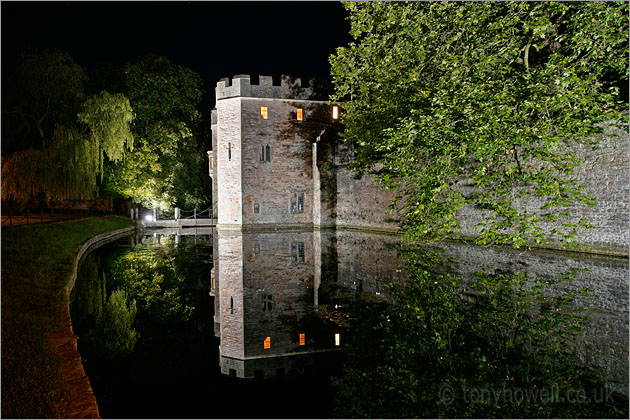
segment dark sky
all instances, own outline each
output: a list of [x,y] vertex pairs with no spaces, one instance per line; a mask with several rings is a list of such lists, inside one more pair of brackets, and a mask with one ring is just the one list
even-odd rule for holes
[[339,2],[236,2],[152,2],[13,2],[1,1],[2,29],[2,63],[3,73],[15,65],[18,53],[28,47],[60,49],[71,53],[77,63],[89,70],[103,62],[122,63],[150,52],[165,56],[177,63],[188,67],[202,76],[206,91],[213,92],[218,79],[239,74],[272,75],[276,84],[281,74],[290,74],[303,80],[315,77],[329,79],[328,56],[339,46],[347,44],[350,40],[345,11]]

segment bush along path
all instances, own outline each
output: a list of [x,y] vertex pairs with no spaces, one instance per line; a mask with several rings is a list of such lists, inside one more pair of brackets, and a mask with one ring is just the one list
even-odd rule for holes
[[98,417],[98,410],[89,382],[83,370],[71,324],[69,310],[69,293],[73,285],[79,257],[89,244],[122,229],[133,230],[133,224],[128,218],[117,216],[87,218],[61,223],[2,228],[1,246],[2,260],[1,271],[2,313],[1,320],[2,368],[1,377],[2,407],[1,414],[3,418],[89,418]]

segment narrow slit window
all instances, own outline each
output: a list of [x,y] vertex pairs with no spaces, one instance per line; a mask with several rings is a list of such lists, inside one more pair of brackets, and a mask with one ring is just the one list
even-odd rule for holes
[[262,311],[271,311],[273,308],[273,299],[272,295],[268,295],[264,294],[261,297],[261,301]]
[[268,108],[266,107],[261,107],[260,109],[261,117],[264,119],[268,119]]
[[255,242],[254,245],[254,254],[255,256],[259,256],[260,254],[260,244],[257,242]]
[[265,160],[268,162],[270,162],[270,146],[268,143],[265,147]]
[[233,314],[234,312],[234,308],[233,297],[230,297],[230,314]]
[[303,333],[299,334],[299,344],[300,346],[304,346],[305,344],[305,335],[306,334]]
[[340,346],[340,335],[339,333],[335,333],[334,340],[335,338],[335,346]]
[[265,338],[264,341],[263,345],[264,349],[270,349],[271,347],[271,340],[269,336]]
[[299,213],[303,213],[304,209],[304,193],[299,193],[298,196],[298,201],[297,212]]
[[260,212],[260,206],[259,202],[255,200],[253,204],[253,211],[255,214],[259,214]]
[[291,242],[291,257],[293,262],[297,262],[297,243],[293,242],[292,244]]
[[296,115],[296,119],[299,121],[303,121],[303,109],[301,108],[297,108]]
[[265,160],[265,147],[266,146],[262,145],[260,147],[260,154],[259,158],[261,162],[264,162]]
[[232,156],[231,149],[231,142],[229,142],[228,145],[228,160],[231,161],[231,154]]

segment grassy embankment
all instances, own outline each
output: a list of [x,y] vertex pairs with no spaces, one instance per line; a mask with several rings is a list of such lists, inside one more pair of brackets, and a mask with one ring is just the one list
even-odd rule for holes
[[1,318],[2,370],[1,375],[2,417],[58,418],[64,414],[60,410],[60,400],[68,395],[69,389],[60,370],[60,359],[50,343],[49,334],[64,328],[63,310],[69,304],[65,289],[72,275],[75,258],[82,244],[93,236],[133,225],[128,218],[117,216],[102,217],[93,217],[61,223],[2,228],[1,247]]

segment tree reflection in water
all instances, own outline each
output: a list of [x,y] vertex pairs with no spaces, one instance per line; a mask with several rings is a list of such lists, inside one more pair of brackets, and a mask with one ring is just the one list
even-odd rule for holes
[[[498,268],[477,271],[472,282],[464,283],[461,278],[445,272],[437,253],[423,249],[403,251],[408,279],[404,288],[391,286],[392,302],[356,300],[350,312],[356,339],[345,359],[343,373],[333,381],[337,397],[334,416],[344,418],[405,418],[562,417],[628,417],[628,404],[618,398],[605,401],[607,396],[601,370],[583,365],[572,349],[581,326],[587,321],[587,317],[574,313],[571,304],[576,292],[559,292],[561,285],[572,281],[576,271],[570,271],[555,279],[529,281],[528,275]],[[587,294],[588,290],[580,289],[577,293]]]

